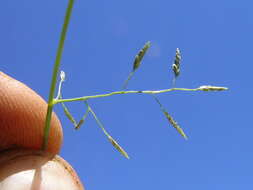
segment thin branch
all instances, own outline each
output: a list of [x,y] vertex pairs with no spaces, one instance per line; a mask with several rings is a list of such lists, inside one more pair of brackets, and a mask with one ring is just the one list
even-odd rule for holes
[[116,91],[109,93],[96,95],[90,96],[86,96],[74,98],[64,99],[54,99],[53,105],[54,104],[55,104],[63,102],[81,101],[85,101],[89,99],[92,99],[105,97],[122,94],[157,94],[169,92],[174,91],[220,91],[227,90],[229,89],[225,87],[207,86],[201,86],[201,87],[193,89],[183,88],[173,88],[161,90],[154,90],[134,91]]

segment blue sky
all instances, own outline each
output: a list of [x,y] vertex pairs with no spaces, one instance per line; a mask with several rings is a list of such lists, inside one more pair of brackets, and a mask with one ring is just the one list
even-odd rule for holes
[[[130,156],[130,160],[125,159],[112,147],[95,122],[91,115],[79,131],[75,131],[64,115],[60,106],[56,105],[55,110],[61,120],[64,130],[64,143],[60,154],[74,167],[88,190],[109,189],[172,189],[177,190],[186,189],[197,190],[228,189],[232,190],[253,188],[252,176],[253,178],[252,124],[252,70],[253,22],[252,1],[223,0],[203,1],[198,0],[186,1],[181,0],[173,1],[152,0],[148,1],[130,1],[102,0],[98,1],[76,1],[65,46],[61,69],[66,72],[67,79],[63,87],[63,96],[66,98],[104,93],[119,90],[131,70],[134,57],[146,41],[151,41],[152,46],[144,59],[141,67],[129,83],[129,90],[145,90],[170,88],[172,79],[171,65],[174,58],[176,48],[180,48],[182,55],[181,75],[177,81],[177,87],[193,88],[205,85],[228,86],[229,92],[174,92],[157,95],[164,106],[190,137],[186,142],[167,122],[155,101],[148,95],[121,95],[89,101],[97,115],[111,135],[123,146]],[[0,37],[0,70],[25,83],[47,99],[50,85],[51,75],[60,33],[68,0],[55,0],[33,1],[2,1],[0,8],[0,20],[1,24]],[[80,118],[85,111],[83,102],[67,104],[76,118]]]

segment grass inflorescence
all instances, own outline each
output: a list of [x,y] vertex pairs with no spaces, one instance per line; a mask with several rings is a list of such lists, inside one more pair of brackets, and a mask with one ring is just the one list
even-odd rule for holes
[[[57,96],[54,99],[55,89],[56,89],[57,77],[59,73],[60,65],[64,44],[69,23],[74,3],[74,0],[69,0],[68,6],[66,11],[65,18],[61,34],[58,48],[55,62],[53,72],[48,102],[48,107],[44,131],[44,136],[42,148],[44,151],[47,147],[48,139],[50,128],[50,124],[52,111],[54,105],[59,103],[62,105],[64,112],[66,116],[74,126],[75,129],[79,129],[85,122],[88,116],[88,115],[92,115],[96,121],[98,125],[109,141],[123,156],[129,159],[129,157],[127,153],[120,145],[107,131],[102,123],[98,118],[94,111],[89,104],[88,100],[92,99],[101,98],[107,97],[115,95],[132,94],[147,94],[152,96],[157,103],[159,105],[160,109],[171,126],[175,128],[180,135],[185,139],[188,139],[187,135],[172,116],[168,112],[164,107],[159,100],[155,95],[175,91],[186,91],[190,92],[201,91],[223,91],[229,89],[225,87],[214,86],[208,85],[203,85],[197,88],[189,89],[191,88],[176,88],[175,84],[177,77],[181,74],[180,69],[181,61],[182,57],[179,48],[177,48],[174,60],[171,67],[174,74],[174,77],[172,83],[172,88],[163,89],[159,90],[126,90],[129,81],[140,67],[144,57],[151,45],[150,41],[146,42],[142,48],[138,52],[133,62],[132,70],[123,84],[122,90],[112,92],[108,93],[95,95],[78,97],[72,98],[64,99],[61,92],[63,82],[64,82],[66,77],[63,71],[60,72],[60,79]],[[85,111],[83,116],[78,122],[73,116],[67,107],[64,103],[75,101],[81,101],[85,103]]]

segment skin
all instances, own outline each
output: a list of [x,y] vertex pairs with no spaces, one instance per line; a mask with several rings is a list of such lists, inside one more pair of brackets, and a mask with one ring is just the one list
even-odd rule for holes
[[66,161],[59,156],[56,155],[60,150],[63,138],[63,134],[61,124],[56,114],[52,113],[51,125],[48,144],[47,148],[43,151],[41,151],[44,133],[44,128],[47,109],[47,103],[33,90],[23,83],[1,72],[0,73],[0,156],[0,190],[85,190],[75,171]]
[[0,155],[0,189],[3,190],[84,190],[84,188],[73,168],[64,160],[60,156],[56,156],[52,154],[40,151],[19,149],[20,150],[14,150],[2,152]]
[[[22,148],[41,149],[43,140],[44,132],[45,119],[47,110],[47,103],[33,90],[23,83],[1,72],[0,73],[0,131],[1,129],[0,138],[0,152],[6,149],[15,148]],[[59,153],[62,143],[63,138],[63,134],[61,124],[56,114],[53,112],[51,123],[48,145],[46,151],[55,154]]]

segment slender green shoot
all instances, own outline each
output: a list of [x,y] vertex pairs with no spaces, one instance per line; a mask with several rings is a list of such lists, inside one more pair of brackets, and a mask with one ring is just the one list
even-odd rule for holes
[[122,87],[122,90],[125,90],[126,89],[128,84],[130,80],[133,76],[135,72],[136,71],[131,71],[124,83]]
[[91,99],[107,97],[115,95],[124,94],[157,94],[170,92],[175,91],[214,91],[221,91],[228,90],[228,88],[224,87],[212,86],[206,85],[208,86],[201,86],[197,88],[192,89],[186,88],[172,88],[160,90],[148,90],[140,91],[136,90],[130,91],[115,91],[110,93],[95,95],[79,97],[66,99],[55,99],[53,103],[54,104],[60,103],[63,102],[83,101],[85,101]]
[[59,71],[62,54],[67,31],[71,15],[74,3],[74,0],[69,0],[68,5],[66,11],[64,22],[62,29],[62,30],[59,43],[55,61],[52,77],[50,91],[48,101],[48,105],[45,123],[43,140],[42,149],[42,150],[46,150],[47,148],[50,129],[51,116],[53,111],[54,101],[54,97],[57,79],[57,75]]
[[113,139],[105,129],[103,125],[98,118],[93,110],[92,110],[87,101],[85,101],[85,103],[89,110],[92,114],[98,125],[102,130],[103,132],[107,137],[110,142],[122,155],[128,159],[129,159],[129,157],[126,151]]

